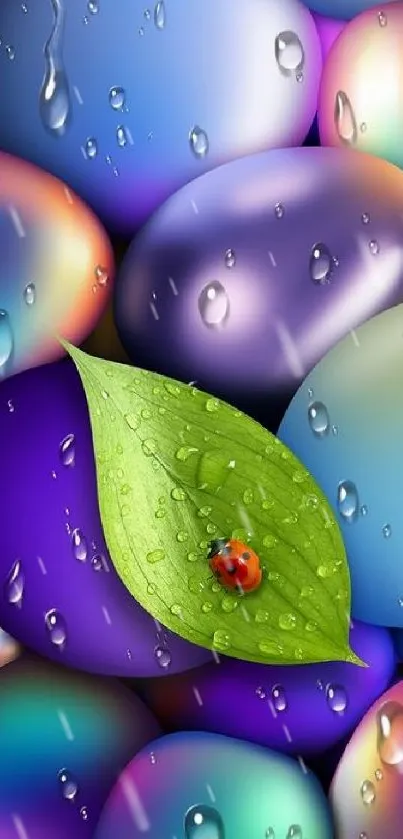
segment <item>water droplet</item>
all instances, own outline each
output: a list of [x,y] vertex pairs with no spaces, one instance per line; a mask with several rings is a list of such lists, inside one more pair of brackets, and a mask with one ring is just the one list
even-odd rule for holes
[[290,826],[286,839],[303,839],[303,835],[301,827],[295,824]]
[[52,609],[47,612],[45,616],[45,625],[48,632],[51,643],[61,649],[64,647],[67,636],[67,628],[63,617],[57,609]]
[[273,828],[271,827],[270,827],[266,830],[265,835],[265,839],[275,839],[275,833]]
[[189,142],[191,150],[196,158],[204,158],[208,154],[209,148],[209,141],[208,137],[206,133],[203,129],[196,125],[192,129],[189,134]]
[[223,326],[229,317],[230,311],[230,300],[224,287],[219,281],[213,281],[204,287],[199,296],[198,303],[199,310],[203,323],[210,328],[218,328]]
[[205,407],[207,412],[211,413],[215,412],[219,410],[219,402],[217,399],[211,398],[206,401]]
[[31,306],[35,303],[36,297],[36,289],[35,284],[31,283],[25,287],[23,295],[25,302],[27,306]]
[[152,438],[148,438],[142,442],[142,450],[144,454],[148,457],[150,457],[156,453],[158,449],[158,445],[156,441]]
[[73,552],[75,559],[83,562],[86,561],[88,549],[87,548],[87,542],[85,537],[80,529],[77,528],[72,531],[72,540]]
[[15,48],[11,45],[7,45],[5,49],[6,53],[7,56],[9,60],[14,60],[15,56]]
[[211,602],[207,601],[202,604],[201,609],[204,614],[207,614],[211,612],[213,608],[213,604]]
[[357,140],[357,125],[355,115],[350,101],[347,95],[344,91],[338,91],[336,95],[334,113],[334,119],[336,130],[341,141],[346,144],[355,144]]
[[139,36],[142,37],[144,36],[144,28],[142,27],[140,27],[138,31]]
[[238,601],[236,597],[229,594],[224,596],[221,602],[221,607],[224,612],[228,614],[233,612],[237,609],[238,605]]
[[80,809],[80,815],[83,820],[86,821],[88,820],[88,810],[86,806],[82,806]]
[[99,12],[99,7],[98,0],[88,0],[87,7],[90,14],[95,15]]
[[382,533],[384,538],[387,539],[389,539],[392,533],[392,529],[390,524],[385,524],[382,529]]
[[157,645],[154,649],[154,656],[158,664],[161,669],[168,669],[171,663],[172,659],[171,653],[166,643],[162,643]]
[[265,699],[266,697],[266,693],[265,689],[261,686],[260,686],[256,688],[255,692],[257,697],[261,699]]
[[63,45],[65,10],[62,0],[51,0],[53,15],[53,23],[51,32],[44,48],[44,53],[46,65],[44,77],[40,93],[39,106],[40,115],[44,129],[57,136],[63,136],[68,126],[71,108],[69,87],[63,63]]
[[176,539],[179,543],[183,543],[187,541],[188,539],[188,533],[185,531],[182,530],[178,531],[176,535]]
[[61,791],[63,798],[69,801],[74,801],[78,792],[78,784],[74,776],[65,768],[64,768],[59,771],[58,775],[58,779],[60,786]]
[[156,763],[156,757],[154,752],[151,752],[150,755],[150,763],[153,765],[157,764]]
[[13,352],[14,342],[13,333],[9,316],[5,310],[0,309],[0,377],[5,374],[7,368],[6,366]]
[[28,11],[28,7],[26,3],[22,3],[21,6],[21,8],[24,14],[26,14]]
[[124,414],[124,418],[128,426],[133,430],[137,430],[140,425],[140,420],[136,415],[132,413]]
[[371,254],[376,255],[380,252],[380,248],[379,244],[377,240],[371,240],[369,243],[369,249],[371,253]]
[[125,91],[123,87],[113,86],[109,92],[109,103],[113,110],[117,111],[123,109],[125,105],[126,97]]
[[346,690],[341,685],[333,684],[328,684],[326,688],[326,697],[328,705],[331,710],[336,713],[341,713],[345,711],[347,707],[348,701]]
[[274,213],[277,219],[279,219],[283,218],[284,214],[284,208],[283,204],[277,202],[274,209]]
[[388,701],[382,705],[377,714],[377,746],[379,756],[383,764],[390,766],[397,766],[401,767],[403,763],[403,706],[399,703],[395,701]]
[[68,434],[62,441],[59,448],[61,461],[64,466],[74,466],[75,462],[75,438],[74,434]]
[[385,27],[387,24],[387,16],[384,11],[380,11],[379,13],[378,11],[378,20],[379,24],[381,27]]
[[230,637],[228,633],[224,630],[215,630],[213,637],[213,645],[215,649],[218,649],[223,651],[227,650],[230,646]]
[[311,250],[309,265],[310,276],[314,284],[323,285],[329,282],[331,278],[332,270],[334,264],[331,253],[326,245],[322,243],[316,243]]
[[263,537],[262,542],[265,548],[272,549],[276,547],[278,543],[278,539],[273,535],[272,534],[268,534]]
[[[109,275],[107,269],[101,265],[96,265],[94,272],[97,283],[100,287],[104,287],[108,284],[109,280]],[[112,371],[107,371],[110,372]]]
[[172,491],[171,493],[171,497],[176,501],[184,501],[186,498],[186,494],[183,489],[179,488],[180,487],[175,487]]
[[234,267],[236,263],[236,255],[234,250],[232,249],[228,249],[225,254],[225,264],[228,269],[230,269]]
[[348,522],[353,522],[357,516],[357,514],[359,507],[359,501],[357,488],[353,482],[349,480],[346,480],[339,483],[337,491],[337,503],[339,512],[343,519]]
[[189,446],[183,446],[177,450],[175,455],[176,459],[182,462],[186,462],[192,454],[196,454],[199,450],[197,448]]
[[225,839],[225,834],[223,821],[220,815],[216,809],[203,804],[199,804],[194,806],[187,811],[184,821],[184,835],[185,839]]
[[5,597],[8,603],[21,607],[24,592],[25,578],[22,567],[22,564],[20,560],[16,560],[13,565],[6,579],[5,588]]
[[375,801],[376,795],[375,787],[373,783],[369,780],[365,780],[361,785],[360,791],[362,800],[365,805],[371,805]]
[[375,772],[375,777],[377,781],[379,781],[383,780],[383,774],[382,770],[378,768]]
[[310,404],[308,408],[308,419],[310,427],[314,434],[318,437],[322,437],[328,433],[330,421],[328,412],[325,404],[319,401],[317,401]]
[[286,30],[280,33],[275,40],[275,56],[278,67],[283,75],[288,76],[299,74],[304,66],[305,57],[303,47],[299,38],[293,31]]
[[162,30],[165,28],[166,20],[166,13],[164,0],[160,0],[156,5],[154,11],[154,24],[158,30]]
[[198,462],[197,469],[197,474],[196,478],[198,487],[202,487],[207,490],[217,492],[226,482],[232,470],[229,465],[228,456],[220,449],[217,449],[203,452]]
[[98,152],[98,147],[97,140],[93,137],[89,137],[86,141],[84,149],[86,157],[89,159],[93,159],[97,156]]
[[243,501],[245,505],[249,505],[253,503],[254,499],[254,494],[252,489],[248,487],[244,492],[242,496]]
[[281,712],[286,711],[288,704],[285,691],[282,685],[276,684],[272,689],[271,694],[274,707],[276,711]]
[[361,217],[362,223],[366,225],[367,224],[370,222],[370,216],[367,212],[363,213]]
[[366,505],[362,505],[360,509],[360,512],[363,517],[365,517],[368,513],[368,508]]
[[164,550],[160,549],[157,549],[153,551],[148,553],[147,554],[146,558],[148,563],[153,564],[159,562],[165,558],[165,554]]
[[280,615],[278,622],[281,629],[286,630],[291,630],[295,628],[296,624],[296,616],[291,613],[285,613]]
[[106,562],[104,557],[100,554],[96,554],[92,557],[91,562],[91,566],[95,571],[99,571],[105,568],[106,568]]
[[120,148],[124,148],[127,145],[128,139],[125,127],[123,125],[119,125],[116,130],[116,135],[117,143]]

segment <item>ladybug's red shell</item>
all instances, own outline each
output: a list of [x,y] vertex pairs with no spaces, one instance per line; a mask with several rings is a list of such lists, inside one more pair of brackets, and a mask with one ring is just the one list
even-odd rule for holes
[[228,588],[237,589],[241,593],[253,591],[260,585],[262,578],[262,572],[258,555],[248,546],[237,540],[218,540],[213,543],[209,557],[210,567],[220,583]]

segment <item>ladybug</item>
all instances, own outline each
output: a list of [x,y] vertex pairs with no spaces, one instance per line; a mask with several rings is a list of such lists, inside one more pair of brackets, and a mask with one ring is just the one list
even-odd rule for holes
[[218,539],[211,543],[209,555],[209,566],[221,584],[228,588],[237,589],[241,594],[250,592],[258,588],[262,579],[262,572],[259,558],[253,550],[240,541],[232,539]]

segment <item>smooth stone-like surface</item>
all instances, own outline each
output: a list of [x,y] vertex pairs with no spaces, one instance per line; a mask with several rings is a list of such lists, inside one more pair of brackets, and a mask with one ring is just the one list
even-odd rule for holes
[[150,740],[159,735],[159,727],[152,715],[138,698],[115,680],[86,676],[56,666],[26,655],[0,670],[0,836],[4,839],[92,839],[100,811],[123,766]]
[[[306,379],[289,406],[279,430],[279,437],[303,462],[327,496],[336,513],[342,532],[349,562],[352,585],[352,616],[358,619],[386,626],[403,627],[403,521],[401,500],[403,496],[403,447],[401,443],[401,431],[403,423],[403,306],[399,305],[375,317],[348,336],[329,352]],[[367,274],[366,279],[375,297],[378,291]]]
[[403,1],[384,4],[377,2],[375,6],[348,23],[330,52],[324,67],[318,104],[318,120],[321,143],[325,146],[351,147],[383,158],[399,166],[403,166],[402,126],[403,118]]
[[336,839],[401,839],[403,812],[402,781],[403,761],[403,682],[400,681],[378,699],[365,716],[355,731],[341,759],[331,786],[331,801],[334,815]]
[[166,730],[205,730],[240,738],[284,752],[299,755],[319,754],[332,746],[352,731],[369,706],[388,686],[394,671],[395,657],[391,636],[386,630],[358,623],[351,629],[350,640],[352,648],[369,666],[365,669],[346,663],[328,663],[316,665],[278,667],[238,661],[220,657],[218,664],[213,662],[190,672],[161,681],[153,679],[141,687],[141,694]]
[[[318,12],[324,15],[345,20],[350,20],[363,11],[377,7],[381,8],[379,4],[379,0],[305,0],[307,6],[314,12]],[[388,9],[389,4],[394,0],[385,0],[382,7]]]
[[345,21],[333,18],[325,17],[324,15],[314,14],[313,17],[317,28],[321,43],[323,61],[325,61],[330,50],[337,38],[343,30],[346,24]]
[[0,497],[6,500],[0,512],[0,625],[24,645],[60,663],[93,672],[123,676],[151,676],[177,672],[210,660],[212,653],[188,643],[159,627],[128,593],[115,571],[105,545],[98,506],[93,448],[86,400],[79,377],[71,361],[66,360],[15,376],[0,385]]
[[[106,233],[99,221],[79,197],[67,188],[65,184],[29,163],[0,151],[0,380],[25,369],[53,361],[62,356],[64,351],[56,336],[60,336],[79,345],[94,328],[110,300],[114,271],[113,251]],[[3,44],[0,48],[1,75],[4,70]],[[15,94],[6,96],[11,100]]]
[[276,752],[219,735],[186,732],[164,737],[144,749],[125,769],[107,800],[94,839],[133,839],[146,835],[150,839],[173,836],[183,839],[229,839],[233,837],[294,839],[332,839],[333,835],[329,818],[327,801],[314,775],[308,771],[304,773],[297,762]]
[[[369,317],[403,299],[403,173],[385,162],[344,149],[302,148],[273,151],[235,161],[195,180],[165,203],[133,242],[118,273],[115,294],[116,321],[121,340],[134,363],[184,381],[196,381],[199,388],[222,397],[268,424],[267,415],[279,399],[290,398],[307,373],[334,343]],[[379,253],[372,243],[379,243]]]
[[0,147],[33,161],[64,179],[90,203],[111,229],[129,234],[176,189],[206,171],[232,159],[268,148],[298,146],[306,138],[316,111],[322,61],[319,39],[310,11],[298,0],[221,0],[154,2],[148,7],[142,0],[119,0],[119,11],[114,0],[67,0],[37,0],[24,3],[2,0],[0,11],[2,93],[0,97]]
[[0,667],[4,667],[19,656],[21,651],[20,645],[12,638],[0,628]]

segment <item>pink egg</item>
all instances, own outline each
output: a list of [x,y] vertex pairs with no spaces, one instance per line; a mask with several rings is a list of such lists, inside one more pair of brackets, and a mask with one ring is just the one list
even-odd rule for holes
[[64,353],[56,336],[61,336],[79,345],[94,329],[108,303],[111,293],[114,268],[113,252],[105,230],[92,212],[64,183],[33,165],[0,152],[0,378],[5,378],[22,370],[55,360]]
[[335,41],[325,62],[319,94],[318,115],[320,138],[323,145],[350,147],[381,157],[399,166],[403,166],[402,128],[403,124],[403,2],[393,2],[384,6],[380,5],[363,12],[348,23]]
[[378,699],[365,716],[355,731],[342,757],[333,780],[330,794],[334,815],[337,839],[401,839],[403,832],[403,683],[401,680]]
[[329,52],[335,41],[346,25],[345,21],[326,17],[322,15],[313,13],[313,17],[315,22],[321,43],[323,60],[325,60]]

